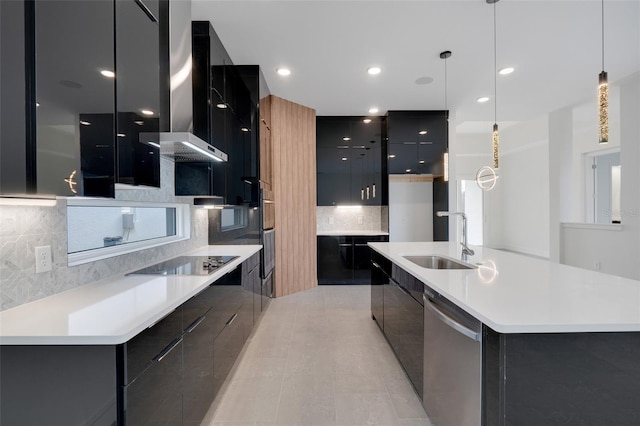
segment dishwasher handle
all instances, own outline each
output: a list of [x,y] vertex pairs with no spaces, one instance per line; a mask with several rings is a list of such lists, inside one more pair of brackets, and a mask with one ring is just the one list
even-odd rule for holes
[[483,339],[481,333],[470,329],[441,311],[430,299],[423,295],[424,307],[428,309],[439,319],[447,325],[461,334],[470,339],[479,342]]

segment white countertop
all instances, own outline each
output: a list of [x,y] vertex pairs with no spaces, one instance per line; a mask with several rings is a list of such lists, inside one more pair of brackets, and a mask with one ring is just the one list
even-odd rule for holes
[[204,247],[184,254],[193,256],[208,255],[232,255],[240,256],[208,276],[121,275],[61,293],[0,312],[0,345],[107,345],[124,343],[169,313],[210,284],[230,271],[261,249],[261,245],[214,245]]
[[506,333],[614,332],[619,331],[640,331],[640,281],[605,274],[502,251],[473,246],[476,255],[469,257],[468,264],[482,263],[477,269],[459,270],[438,270],[423,268],[401,257],[405,255],[437,254],[460,260],[460,244],[444,242],[439,243],[368,243],[372,248],[395,263],[497,332]]
[[384,231],[368,230],[334,230],[330,231],[317,231],[317,236],[378,236],[389,235],[389,233]]

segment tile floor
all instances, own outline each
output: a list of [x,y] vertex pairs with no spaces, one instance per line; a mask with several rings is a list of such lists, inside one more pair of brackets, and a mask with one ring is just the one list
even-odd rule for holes
[[381,425],[389,426],[431,425],[416,394],[391,349],[370,315],[369,286],[321,286],[310,290],[273,300],[245,346],[243,352],[203,425],[219,426],[224,425]]

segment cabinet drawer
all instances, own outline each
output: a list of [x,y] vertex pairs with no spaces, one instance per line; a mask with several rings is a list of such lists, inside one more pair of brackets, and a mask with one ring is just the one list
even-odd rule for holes
[[252,271],[255,267],[259,266],[260,262],[260,254],[258,251],[242,263],[242,272],[243,276],[246,275]]
[[408,291],[415,300],[422,305],[423,301],[422,297],[425,287],[422,282],[418,280],[409,273],[404,270],[393,263],[391,278],[398,283],[399,286]]
[[182,334],[183,327],[182,320],[182,307],[179,307],[171,313],[124,344],[125,348],[125,353],[124,384],[129,384],[153,363],[154,358],[162,352],[171,342]]

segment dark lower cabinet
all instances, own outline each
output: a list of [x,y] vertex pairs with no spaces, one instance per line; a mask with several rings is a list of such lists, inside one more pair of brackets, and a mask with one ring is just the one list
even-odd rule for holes
[[124,411],[124,425],[129,426],[158,425],[181,425],[183,411],[182,404],[183,358],[182,353],[183,345],[182,336],[171,342],[165,349],[154,358],[152,365],[133,381],[123,389],[123,397],[125,402]]
[[387,234],[377,236],[317,236],[317,254],[318,284],[359,284],[368,285],[370,281],[370,251],[367,242],[384,242],[389,240]]
[[422,399],[423,391],[424,350],[423,346],[424,338],[423,304],[414,298],[407,283],[414,284],[408,277],[404,277],[399,281],[393,280],[399,276],[394,265],[386,258],[371,249],[371,303],[372,317],[380,327],[418,394]]
[[160,320],[125,343],[120,345],[68,346],[61,345],[41,346],[0,346],[0,425],[92,425],[96,426],[133,425],[200,425],[233,366],[262,309],[261,299],[262,283],[259,276],[259,255],[257,254],[207,287]]

